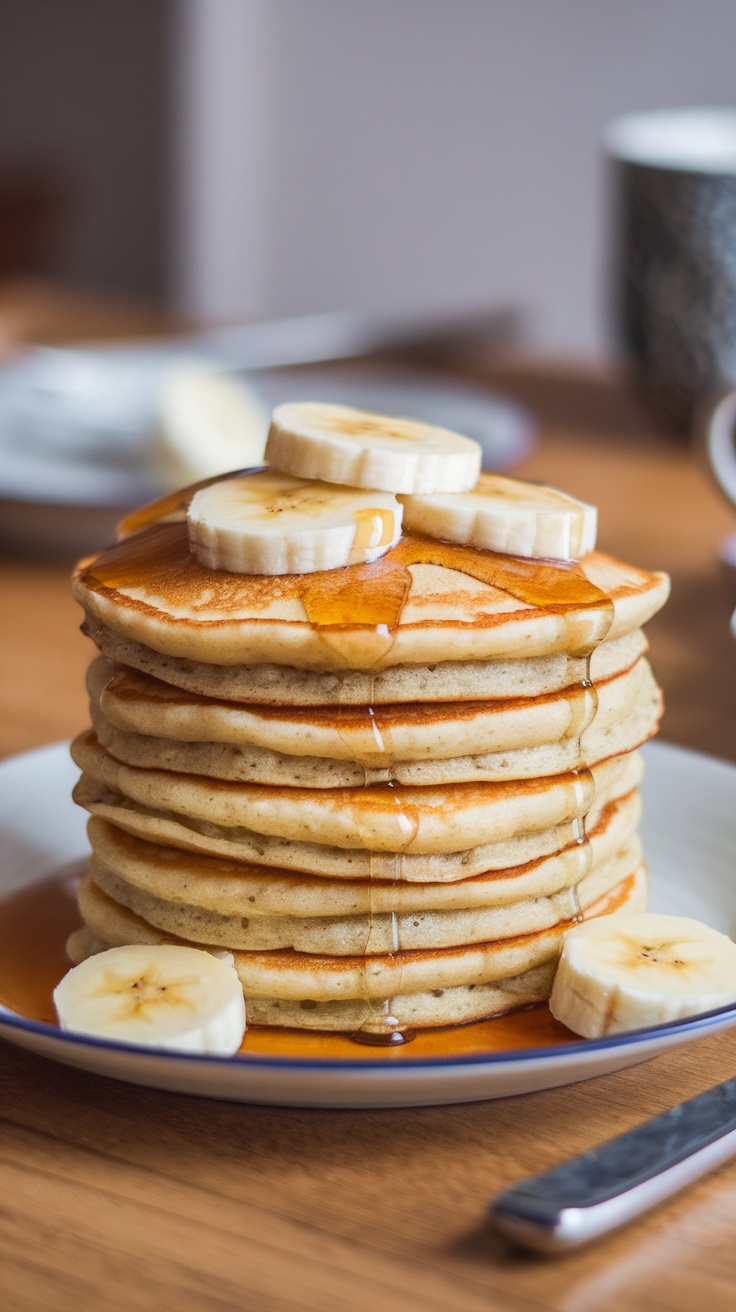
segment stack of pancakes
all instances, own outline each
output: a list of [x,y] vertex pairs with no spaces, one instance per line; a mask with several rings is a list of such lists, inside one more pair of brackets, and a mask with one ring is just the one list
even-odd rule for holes
[[78,566],[73,590],[86,610],[86,630],[99,649],[88,676],[93,729],[78,738],[72,752],[83,773],[74,797],[92,813],[89,829],[93,855],[78,897],[85,927],[71,938],[70,953],[76,961],[112,945],[173,941],[231,950],[245,992],[248,1023],[390,1036],[407,1029],[475,1020],[548,997],[563,932],[574,919],[644,905],[645,879],[637,830],[641,765],[636,749],[656,731],[662,705],[640,626],[665,602],[668,581],[593,552],[575,566],[525,562],[409,536],[375,563],[305,576],[265,577],[210,571],[190,553],[181,505],[165,503],[134,524],[130,537]]

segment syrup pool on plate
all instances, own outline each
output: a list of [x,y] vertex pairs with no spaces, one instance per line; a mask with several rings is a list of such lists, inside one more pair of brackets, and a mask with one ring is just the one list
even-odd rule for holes
[[[73,891],[86,863],[79,862],[0,901],[0,1004],[26,1020],[57,1024],[52,997],[53,989],[71,965],[64,948],[68,935],[81,924]],[[559,1046],[580,1040],[555,1020],[544,1003],[470,1024],[418,1031],[412,1043],[405,1046],[357,1046],[349,1036],[261,1027],[247,1029],[240,1055],[333,1060],[403,1060],[482,1056],[492,1053]]]

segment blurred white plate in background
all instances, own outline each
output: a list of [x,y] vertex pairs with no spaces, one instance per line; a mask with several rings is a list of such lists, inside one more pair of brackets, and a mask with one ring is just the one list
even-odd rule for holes
[[[202,370],[208,365],[179,347],[167,346],[111,350],[40,348],[0,370],[0,545],[70,554],[88,551],[111,537],[119,514],[168,490],[155,440],[163,384],[174,370]],[[532,442],[530,418],[519,408],[476,387],[417,373],[396,375],[378,368],[349,372],[321,366],[295,369],[226,370],[222,376],[245,382],[266,413],[278,401],[298,398],[329,400],[431,422],[463,432],[481,443],[486,468],[506,469],[524,457]]]

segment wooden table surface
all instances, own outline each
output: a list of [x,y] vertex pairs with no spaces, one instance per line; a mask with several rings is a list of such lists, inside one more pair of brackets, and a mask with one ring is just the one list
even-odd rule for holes
[[[0,1043],[0,1304],[3,1309],[145,1309],[352,1310],[405,1309],[409,1312],[558,1309],[562,1312],[731,1309],[736,1302],[736,1166],[722,1169],[667,1206],[587,1251],[555,1260],[527,1256],[496,1237],[484,1223],[485,1202],[501,1187],[618,1133],[735,1072],[736,1032],[708,1039],[634,1069],[569,1088],[524,1097],[433,1109],[365,1112],[302,1111],[233,1105],[136,1088],[69,1070]],[[666,611],[650,625],[654,665],[669,701],[663,737],[736,761],[736,648],[728,634],[728,618],[736,603],[736,577],[717,561],[719,541],[736,527],[736,513],[721,500],[696,456],[653,433],[615,385],[590,373],[511,365],[493,371],[492,383],[535,408],[542,438],[520,472],[561,485],[600,506],[600,545],[641,565],[671,570],[675,593]],[[0,566],[0,753],[10,753],[74,733],[87,719],[82,683],[88,652],[67,587],[67,567],[7,561]]]

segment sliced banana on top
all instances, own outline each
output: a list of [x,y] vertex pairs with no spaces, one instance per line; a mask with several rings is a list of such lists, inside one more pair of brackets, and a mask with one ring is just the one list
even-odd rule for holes
[[398,541],[401,531],[402,507],[391,493],[339,487],[268,470],[225,479],[197,491],[188,508],[187,519],[191,551],[209,568],[247,574],[278,575],[308,573],[376,560]]
[[550,487],[532,484],[484,472],[473,489],[459,495],[446,490],[433,496],[418,495],[402,496],[405,527],[435,537],[483,549],[533,558],[576,559],[594,549],[597,529],[597,509]]
[[328,403],[302,402],[282,404],[274,409],[264,457],[271,467],[300,477],[363,488],[381,489],[392,493],[411,493],[464,492],[475,486],[480,470],[482,453],[477,443],[452,431],[412,420],[395,418]]
[[235,970],[231,954],[214,955],[202,949],[164,944],[116,947],[92,956],[68,972],[54,991],[54,1001],[62,1030],[159,1049],[231,1056],[239,1049],[245,1028],[245,1006],[242,986]]
[[574,927],[564,935],[563,948],[549,1003],[553,1015],[576,1033],[591,1039],[674,1021],[736,1002],[736,945],[726,935],[690,918],[642,912],[621,913],[594,919]]

